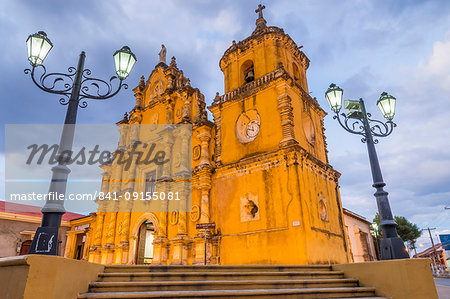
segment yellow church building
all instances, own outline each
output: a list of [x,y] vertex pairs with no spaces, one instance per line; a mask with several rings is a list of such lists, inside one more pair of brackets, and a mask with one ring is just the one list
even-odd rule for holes
[[[91,262],[106,264],[140,264],[147,263],[168,265],[203,264],[205,260],[207,264],[235,265],[250,264],[322,264],[347,263],[349,259],[338,181],[340,175],[328,162],[323,120],[326,114],[316,99],[309,95],[306,76],[309,60],[301,49],[283,29],[273,26],[267,26],[260,5],[255,29],[250,36],[238,42],[233,41],[220,60],[220,68],[224,75],[225,94],[216,96],[208,108],[200,90],[191,86],[189,80],[177,66],[175,57],[166,65],[165,46],[160,53],[160,61],[147,79],[143,77],[135,89],[136,106],[117,125],[174,124],[192,125],[191,148],[183,150],[183,142],[179,150],[192,153],[192,206],[188,212],[178,211],[161,212],[147,211],[113,211],[100,209],[88,218],[89,226],[86,230],[86,258]],[[164,175],[162,168],[140,169],[140,165],[133,165],[127,171],[114,163],[104,166],[102,192],[115,192],[146,191],[153,188],[153,182]],[[119,143],[120,150],[126,153],[133,142],[130,132],[123,131]],[[196,224],[215,223],[215,228],[197,229]],[[67,246],[74,244],[77,233],[68,234]],[[132,170],[137,180],[127,180],[126,176]],[[112,173],[123,180],[110,180]],[[214,120],[208,120],[207,109],[211,112]]]

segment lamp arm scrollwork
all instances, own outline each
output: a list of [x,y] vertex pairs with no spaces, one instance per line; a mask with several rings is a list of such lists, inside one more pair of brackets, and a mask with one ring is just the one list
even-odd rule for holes
[[[76,70],[74,67],[68,67],[68,74],[60,73],[47,73],[45,66],[41,65],[43,72],[38,78],[35,71],[36,67],[34,67],[31,69],[24,69],[25,74],[30,74],[32,80],[38,88],[46,92],[62,95],[68,97],[70,96]],[[60,99],[60,103],[64,105],[67,101],[65,98]]]
[[[348,132],[354,134],[363,135],[364,137],[364,127],[362,123],[359,119],[350,118],[345,115],[344,113],[340,114],[336,113],[333,117],[333,119],[337,119],[340,125]],[[341,117],[342,116],[344,120],[342,121],[340,115]],[[352,121],[354,122],[350,124],[351,120]]]
[[112,97],[116,95],[122,88],[127,89],[128,85],[124,83],[120,80],[119,84],[115,90],[113,90],[113,81],[117,79],[117,76],[112,76],[108,82],[104,80],[90,77],[88,77],[91,73],[90,69],[83,70],[83,75],[82,86],[80,92],[80,103],[79,105],[81,109],[87,107],[87,102],[82,99],[104,100]]
[[373,136],[380,137],[385,137],[391,134],[393,130],[396,125],[394,122],[390,121],[384,122],[377,120],[371,119],[369,115],[368,114],[368,119],[371,131]]
[[[46,92],[62,95],[65,97],[59,99],[59,103],[62,105],[68,105],[74,83],[74,79],[76,72],[76,68],[72,67],[68,68],[68,74],[60,73],[48,73],[44,65],[37,66],[42,67],[43,71],[42,75],[38,76],[35,71],[36,67],[24,70],[25,74],[29,74],[37,87]],[[122,89],[128,89],[128,85],[119,79],[119,84],[114,91],[113,86],[113,81],[119,78],[116,76],[112,76],[108,82],[104,80],[90,77],[91,73],[90,69],[84,69],[82,75],[80,94],[77,100],[80,108],[86,108],[88,105],[86,99],[103,100],[113,97]]]

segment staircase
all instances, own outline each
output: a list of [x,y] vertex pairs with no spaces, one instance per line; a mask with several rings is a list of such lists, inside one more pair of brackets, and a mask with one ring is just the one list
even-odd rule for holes
[[106,266],[104,272],[100,273],[97,281],[90,282],[88,293],[79,294],[77,298],[231,298],[264,298],[268,297],[275,298],[350,298],[361,297],[380,298],[375,296],[375,289],[371,287],[361,287],[356,279],[344,278],[344,272],[332,271],[331,266],[321,265],[289,266],[266,265],[220,266],[158,266],[136,265],[115,265]]

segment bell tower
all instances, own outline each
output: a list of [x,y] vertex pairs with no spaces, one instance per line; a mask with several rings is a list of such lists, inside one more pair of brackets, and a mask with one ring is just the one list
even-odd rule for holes
[[[247,156],[291,145],[298,145],[326,164],[326,143],[323,132],[323,118],[326,114],[319,105],[316,99],[309,96],[306,76],[306,72],[309,66],[309,59],[283,29],[273,26],[267,26],[263,14],[264,6],[259,5],[257,10],[258,16],[255,29],[249,37],[237,43],[233,41],[232,45],[225,52],[220,61],[220,67],[224,75],[225,94],[221,96],[217,95],[210,108],[215,118],[218,132],[216,161],[220,164],[235,162]],[[222,151],[222,147],[239,149],[235,151]],[[226,117],[227,123],[222,122]],[[235,122],[229,120],[235,118]]]
[[[222,57],[219,64],[224,75],[225,93],[221,95],[217,94],[209,108],[213,115],[215,126],[214,162],[215,166],[211,196],[214,217],[217,221],[222,233],[221,260],[225,264],[259,263],[263,261],[270,263],[310,263],[347,262],[347,252],[338,187],[339,174],[328,164],[323,119],[326,114],[315,99],[309,95],[306,74],[310,61],[301,49],[283,29],[268,25],[263,16],[264,6],[259,5],[257,11],[256,27],[250,36],[239,42],[233,41]],[[238,248],[239,254],[226,249],[233,247]]]

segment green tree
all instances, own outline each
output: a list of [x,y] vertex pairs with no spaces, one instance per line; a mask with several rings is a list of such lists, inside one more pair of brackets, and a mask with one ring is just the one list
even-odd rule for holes
[[[412,223],[402,216],[394,216],[394,220],[397,224],[397,231],[399,235],[403,241],[408,243],[409,247],[415,249],[416,240],[420,237],[422,233],[419,229],[417,225]],[[371,228],[382,238],[383,234],[380,225],[380,220],[378,212],[374,217],[373,221],[376,225]]]

